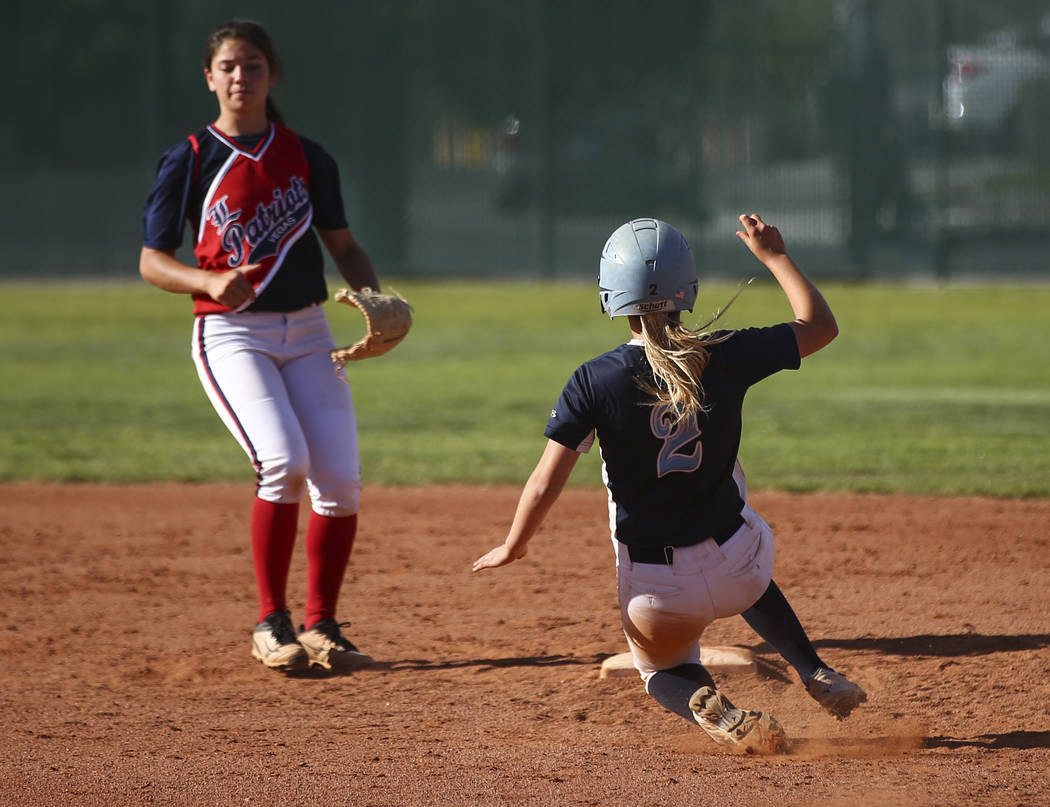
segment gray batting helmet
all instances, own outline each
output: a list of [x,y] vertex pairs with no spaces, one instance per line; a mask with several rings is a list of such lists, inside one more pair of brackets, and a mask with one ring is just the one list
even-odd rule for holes
[[612,317],[684,310],[692,311],[698,292],[697,274],[691,250],[684,236],[674,226],[659,220],[646,218],[630,221],[615,230],[606,243],[601,256],[599,276],[599,292],[602,311]]

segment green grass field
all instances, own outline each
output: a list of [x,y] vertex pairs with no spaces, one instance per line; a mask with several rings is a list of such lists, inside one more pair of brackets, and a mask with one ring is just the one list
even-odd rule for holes
[[[841,335],[831,346],[806,361],[801,371],[780,373],[749,392],[741,457],[754,488],[1012,496],[1050,496],[1050,286],[947,288],[833,284],[822,287],[839,319]],[[133,282],[73,285],[0,283],[6,310],[0,325],[0,481],[252,481],[248,462],[213,412],[198,384],[189,354],[190,300]],[[625,324],[601,316],[592,283],[465,283],[390,281],[416,308],[415,329],[405,342],[386,357],[350,365],[366,484],[522,483],[543,448],[546,417],[568,375],[581,362],[625,339]],[[743,294],[721,321],[729,327],[780,322],[791,314],[781,292],[771,283],[756,283]],[[350,342],[363,328],[353,311],[329,304],[329,315],[339,342]],[[735,291],[734,287],[702,287],[694,324],[707,320]],[[578,467],[571,484],[600,486],[597,451]]]

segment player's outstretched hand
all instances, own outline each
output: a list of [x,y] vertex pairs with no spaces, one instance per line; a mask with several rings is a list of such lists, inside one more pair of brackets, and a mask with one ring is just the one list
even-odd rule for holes
[[769,260],[779,255],[786,254],[786,247],[781,234],[775,226],[767,225],[756,213],[739,215],[739,219],[745,230],[735,232],[758,260],[765,264]]
[[527,549],[523,546],[514,550],[509,549],[505,543],[497,546],[492,549],[484,555],[473,562],[472,571],[476,572],[488,568],[494,568],[506,565],[525,556]]

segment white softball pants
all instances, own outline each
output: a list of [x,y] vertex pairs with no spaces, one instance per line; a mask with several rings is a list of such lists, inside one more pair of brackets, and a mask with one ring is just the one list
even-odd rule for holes
[[252,461],[258,479],[257,496],[266,501],[281,503],[300,502],[305,484],[315,513],[339,518],[357,513],[361,484],[356,422],[351,393],[343,370],[337,371],[328,354],[335,345],[322,305],[315,305],[290,313],[252,312],[213,314],[196,317],[191,352],[202,384],[216,412]]
[[772,577],[775,553],[775,545],[772,531],[763,519],[746,505],[741,513],[744,523],[721,547],[712,538],[690,547],[675,547],[672,565],[632,563],[625,546],[613,538],[617,561],[618,592],[622,624],[636,668],[646,682],[656,672],[683,664],[700,662],[700,636],[714,620],[739,614],[755,603],[765,591]]

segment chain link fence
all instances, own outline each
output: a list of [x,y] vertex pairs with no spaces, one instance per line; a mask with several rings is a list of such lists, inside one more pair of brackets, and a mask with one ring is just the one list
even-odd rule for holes
[[[686,232],[708,277],[751,272],[734,237],[737,213],[755,211],[780,226],[799,262],[814,274],[854,278],[1049,278],[1046,235],[1050,201],[1050,2],[961,0],[670,0],[648,9],[620,0],[524,0],[516,4],[479,0],[289,3],[257,0],[249,13],[268,28],[286,65],[286,77],[273,93],[293,128],[321,142],[338,160],[352,229],[386,275],[559,278],[594,275],[603,241],[619,223],[638,216],[662,216]],[[217,23],[244,11],[224,0],[145,3],[129,0],[7,0],[2,52],[0,146],[3,277],[136,276],[141,210],[160,152],[216,116],[200,70],[204,38]]]

